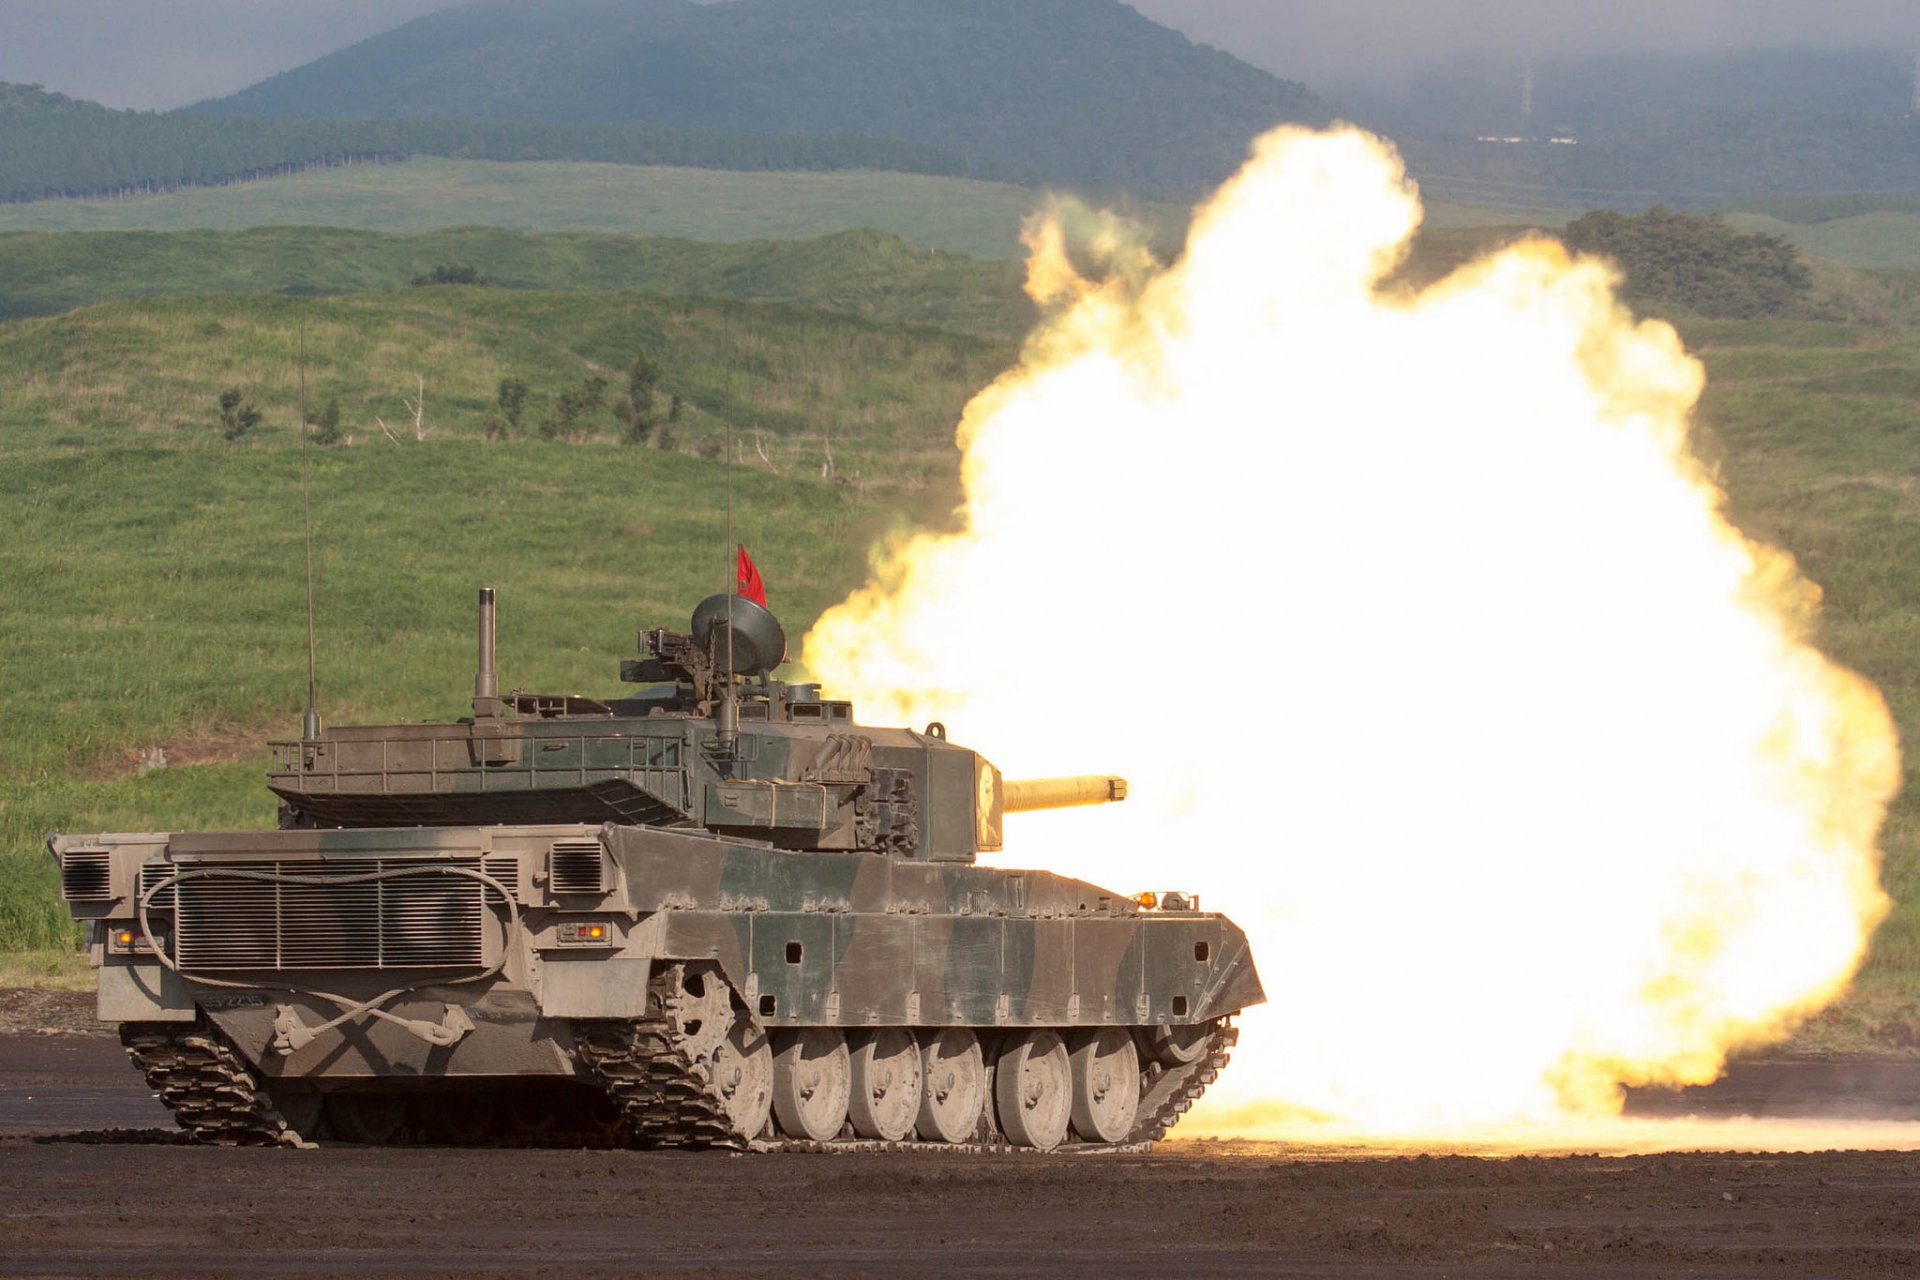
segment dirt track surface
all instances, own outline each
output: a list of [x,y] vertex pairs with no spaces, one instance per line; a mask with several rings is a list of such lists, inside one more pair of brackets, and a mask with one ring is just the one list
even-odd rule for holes
[[1920,1275],[1920,1153],[1475,1159],[1466,1157],[1338,1158],[1267,1144],[1170,1143],[1144,1157],[744,1156],[675,1153],[326,1148],[310,1152],[208,1149],[181,1145],[113,1040],[96,1035],[0,1036],[0,1276],[444,1277],[825,1275],[1120,1276],[1720,1277]]

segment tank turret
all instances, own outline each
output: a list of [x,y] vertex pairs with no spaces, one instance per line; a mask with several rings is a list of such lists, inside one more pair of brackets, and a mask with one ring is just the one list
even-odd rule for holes
[[1105,776],[1008,782],[980,754],[949,742],[938,723],[920,732],[859,726],[849,702],[822,697],[819,685],[771,678],[787,656],[786,632],[771,611],[741,596],[716,595],[699,603],[686,632],[657,627],[638,635],[639,657],[621,663],[621,682],[641,687],[629,696],[604,699],[513,690],[501,695],[495,665],[495,593],[480,591],[472,717],[443,723],[334,727],[298,741],[275,743],[269,784],[283,802],[283,825],[304,828],[563,822],[602,822],[701,829],[753,838],[789,850],[864,851],[931,861],[964,861],[1001,848],[1004,813],[1124,800],[1125,780]]

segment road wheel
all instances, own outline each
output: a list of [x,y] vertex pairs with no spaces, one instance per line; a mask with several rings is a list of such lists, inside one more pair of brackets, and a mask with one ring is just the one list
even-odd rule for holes
[[1147,1032],[1148,1045],[1154,1058],[1168,1066],[1190,1065],[1205,1054],[1215,1027],[1211,1022],[1185,1025],[1162,1024],[1151,1028]]
[[1131,1034],[1122,1028],[1089,1028],[1075,1033],[1069,1049],[1070,1071],[1072,1083],[1072,1127],[1081,1139],[1089,1142],[1112,1143],[1121,1141],[1132,1131],[1138,1112],[1141,1076],[1138,1057]]
[[1058,1032],[1039,1028],[1012,1042],[1002,1053],[995,1064],[996,1109],[1002,1130],[1012,1144],[1050,1151],[1065,1138],[1071,1116],[1073,1092],[1068,1051]]
[[950,1028],[923,1033],[921,1040],[922,1084],[916,1123],[917,1135],[926,1142],[960,1143],[973,1139],[984,1111],[985,1079],[984,1061],[977,1037],[966,1028]]
[[851,1040],[851,1091],[848,1109],[855,1131],[864,1138],[900,1141],[912,1132],[921,1101],[921,1072],[920,1051],[910,1031],[891,1026],[856,1033]]
[[836,1137],[847,1120],[851,1087],[850,1055],[844,1036],[834,1028],[809,1028],[779,1033],[774,1061],[773,1084],[773,1108],[781,1130],[791,1138],[823,1142]]

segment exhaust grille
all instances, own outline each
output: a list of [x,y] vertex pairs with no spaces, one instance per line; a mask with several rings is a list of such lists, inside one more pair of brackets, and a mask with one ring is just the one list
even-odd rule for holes
[[510,891],[517,895],[519,887],[519,856],[511,854],[497,854],[484,857],[481,861],[481,868],[484,873],[498,881]]
[[552,893],[604,893],[602,846],[597,840],[557,840],[550,849],[549,886]]
[[76,849],[64,851],[61,860],[62,897],[72,902],[102,902],[111,900],[111,851],[106,849]]
[[[175,875],[180,868],[172,864],[151,862],[142,866],[139,875],[137,905],[139,898],[144,898],[148,891]],[[174,888],[170,885],[153,896],[148,905],[149,911],[170,911],[174,909]]]
[[451,869],[477,870],[477,859],[434,861],[359,859],[349,862],[274,862],[179,868],[190,875],[175,886],[177,963],[185,970],[465,967],[483,964],[484,885],[472,877],[446,873]]

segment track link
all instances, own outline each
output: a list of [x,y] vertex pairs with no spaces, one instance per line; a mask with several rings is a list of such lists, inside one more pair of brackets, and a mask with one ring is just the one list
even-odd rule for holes
[[203,1024],[131,1024],[121,1026],[120,1037],[132,1060],[180,1126],[200,1142],[225,1146],[312,1146],[278,1112],[251,1069],[214,1029]]
[[1140,1118],[1123,1144],[1150,1144],[1163,1137],[1215,1080],[1230,1058],[1230,1051],[1237,1042],[1238,1030],[1222,1018],[1208,1043],[1207,1051],[1190,1064],[1167,1069],[1151,1082],[1141,1101]]

